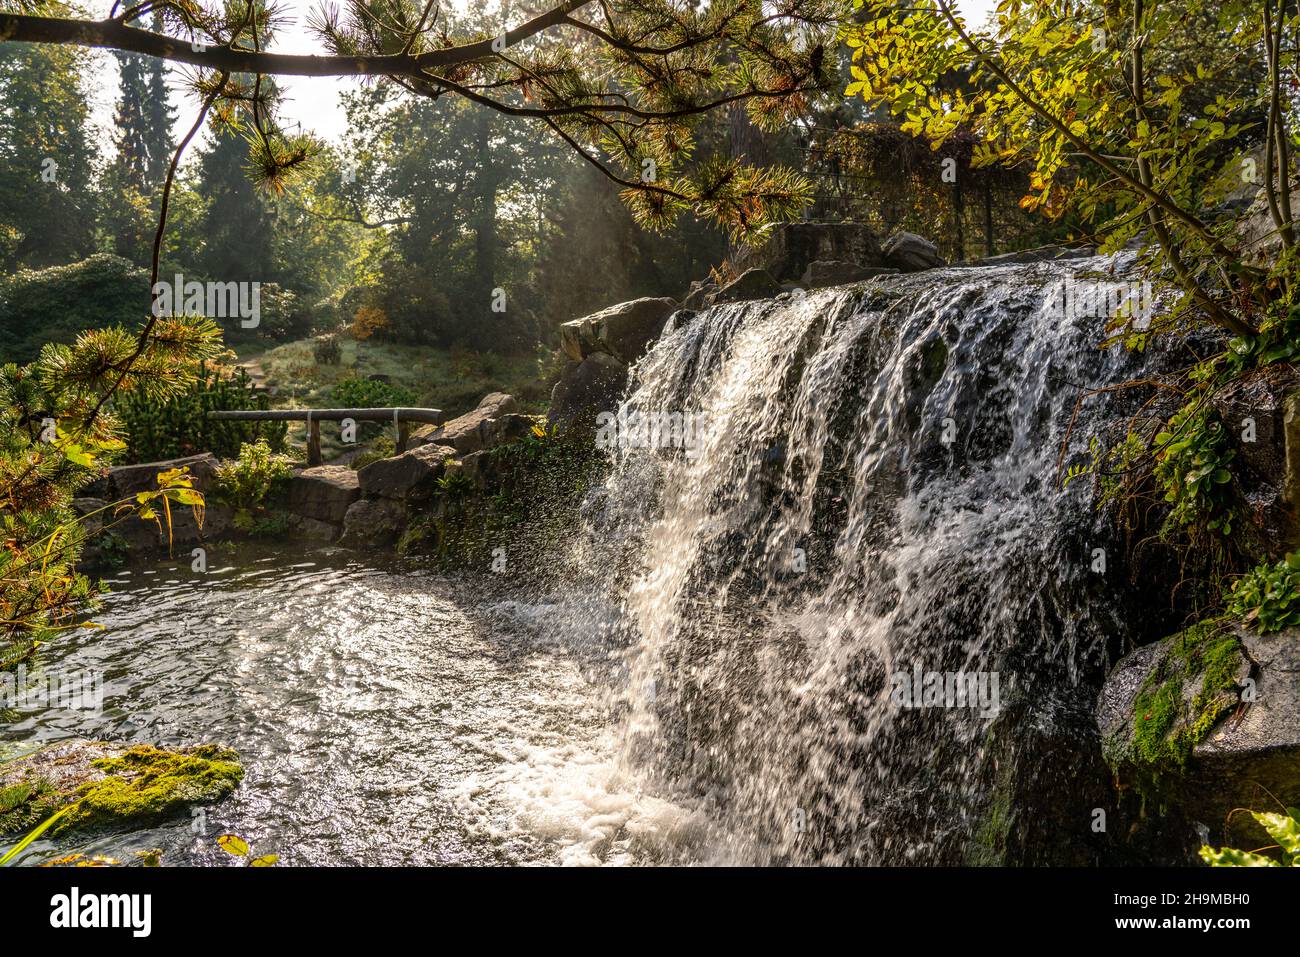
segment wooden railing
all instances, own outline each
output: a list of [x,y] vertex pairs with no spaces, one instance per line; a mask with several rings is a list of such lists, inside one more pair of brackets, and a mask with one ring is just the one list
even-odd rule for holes
[[350,409],[227,410],[210,411],[207,418],[218,420],[306,421],[308,434],[307,442],[308,466],[322,465],[320,442],[320,424],[321,420],[340,421],[345,419],[374,422],[393,422],[397,428],[396,449],[398,453],[405,451],[409,436],[409,423],[441,424],[444,420],[441,410],[422,408],[354,408]]

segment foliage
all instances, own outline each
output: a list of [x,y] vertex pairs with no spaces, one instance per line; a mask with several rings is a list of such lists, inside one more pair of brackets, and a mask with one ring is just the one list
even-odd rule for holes
[[350,376],[334,384],[329,395],[336,407],[349,408],[371,408],[410,407],[415,405],[415,396],[409,389],[381,380]]
[[338,366],[342,360],[342,349],[337,334],[328,334],[317,338],[313,346],[313,357],[318,364]]
[[270,408],[269,397],[256,390],[242,366],[232,373],[219,366],[201,365],[195,378],[185,390],[162,398],[140,394],[125,394],[115,399],[114,408],[127,431],[127,460],[134,462],[156,461],[209,451],[221,459],[235,457],[245,443],[265,440],[274,452],[283,452],[287,430],[286,422],[209,420],[206,413],[217,410],[262,410]]
[[[218,846],[232,856],[240,858],[248,858],[251,852],[248,842],[240,836],[233,834],[222,834],[217,839]],[[278,855],[273,853],[259,856],[248,860],[248,867],[265,867],[274,866],[279,860]]]
[[[1190,310],[1239,335],[1250,333],[1267,303],[1290,285],[1290,263],[1275,277],[1247,264],[1247,252],[1235,232],[1236,217],[1219,213],[1219,205],[1243,182],[1254,183],[1252,160],[1243,160],[1243,148],[1261,139],[1258,127],[1242,121],[1282,98],[1271,42],[1300,23],[1292,13],[1271,34],[1254,3],[1185,2],[1081,7],[1012,0],[1000,4],[990,31],[973,31],[956,15],[951,0],[937,0],[933,7],[896,7],[884,0],[860,0],[863,23],[844,32],[854,60],[847,94],[886,106],[905,120],[902,127],[940,145],[961,131],[973,131],[981,141],[974,154],[974,165],[1024,166],[1032,170],[1022,205],[1056,218],[1070,212],[1097,231],[1103,250],[1115,250],[1137,238],[1154,270],[1177,298],[1162,324],[1169,329]],[[1262,139],[1269,144],[1260,182],[1273,200],[1279,198],[1278,171],[1290,165],[1285,117],[1277,112]],[[1287,249],[1293,244],[1288,197],[1275,219]],[[1249,65],[1262,46],[1271,69]],[[945,84],[944,77],[968,74],[967,83]]]
[[145,318],[149,289],[148,275],[125,259],[107,254],[97,254],[75,263],[38,270],[22,269],[0,280],[0,355],[10,361],[29,362],[35,359],[46,342],[70,344],[85,330],[117,327],[134,328]]
[[[90,98],[84,57],[71,48],[0,43],[0,267],[7,271],[17,267],[44,268],[93,253],[96,198],[91,186],[96,159],[88,123]],[[31,358],[10,352],[0,343],[0,355],[21,362]],[[62,4],[50,4],[52,12],[69,12],[70,8]]]
[[1227,611],[1241,620],[1256,625],[1261,633],[1267,633],[1300,624],[1300,552],[1291,552],[1282,561],[1272,565],[1259,565],[1234,582],[1227,600]]
[[217,468],[215,491],[217,497],[235,510],[233,524],[242,531],[252,531],[265,501],[288,481],[292,470],[287,460],[282,456],[273,453],[268,443],[262,438],[254,442],[242,444],[238,459],[221,463]]
[[[185,389],[195,380],[200,362],[213,358],[220,346],[216,329],[204,319],[180,316],[160,318],[147,335],[133,336],[117,328],[85,332],[71,344],[46,344],[35,364],[0,366],[0,535],[5,545],[0,554],[0,666],[17,660],[69,624],[95,593],[88,579],[74,570],[85,536],[82,520],[72,510],[72,499],[81,487],[100,476],[104,458],[124,449],[120,423],[105,406],[111,395],[143,394],[162,398]],[[150,520],[170,519],[171,503],[200,509],[203,501],[182,471],[159,475],[159,489],[111,507],[115,519],[124,520],[132,514]]]
[[1154,438],[1155,462],[1153,474],[1164,495],[1164,501],[1172,506],[1167,521],[1181,527],[1202,521],[1210,531],[1219,531],[1226,536],[1231,533],[1232,511],[1228,504],[1232,474],[1227,467],[1236,453],[1227,447],[1225,430],[1217,417],[1198,402],[1182,409],[1172,417],[1166,430],[1158,433]]
[[[1200,858],[1211,866],[1255,867],[1262,866],[1277,866],[1300,867],[1300,808],[1287,808],[1285,814],[1250,811],[1251,815],[1276,843],[1273,847],[1250,851],[1227,848],[1214,849],[1204,844],[1199,851]],[[1260,853],[1261,850],[1272,850],[1277,852],[1276,857]]]

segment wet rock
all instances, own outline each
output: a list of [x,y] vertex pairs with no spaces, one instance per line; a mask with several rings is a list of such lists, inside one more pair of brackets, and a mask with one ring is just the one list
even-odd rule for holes
[[1177,807],[1211,832],[1211,843],[1232,843],[1254,833],[1255,823],[1245,815],[1228,815],[1236,808],[1274,808],[1273,795],[1290,802],[1300,799],[1300,628],[1263,636],[1243,627],[1203,623],[1154,644],[1141,647],[1124,658],[1109,675],[1098,700],[1097,717],[1105,757],[1121,785],[1135,787]]
[[491,444],[495,433],[493,425],[483,425],[488,421],[516,412],[517,404],[513,396],[503,393],[490,393],[483,398],[476,409],[436,427],[426,427],[415,432],[412,436],[412,442],[417,445],[431,444],[451,447],[462,455],[477,451]]
[[660,334],[668,317],[677,307],[676,301],[670,298],[643,298],[612,306],[594,314],[564,323],[560,328],[562,349],[571,360],[580,361],[596,353],[607,353],[626,365],[637,360]]
[[676,311],[670,315],[665,325],[663,332],[665,336],[676,330],[685,326],[691,322],[698,313],[689,309],[684,308]]
[[714,299],[715,303],[721,303],[773,298],[782,292],[782,287],[765,269],[753,268],[746,271],[718,291]]
[[304,541],[329,544],[334,541],[339,535],[341,531],[341,524],[321,521],[300,515],[289,514],[288,519],[288,526],[291,534],[296,538]]
[[870,266],[884,266],[879,238],[867,224],[849,222],[829,223],[783,223],[775,227],[764,243],[742,251],[732,258],[732,267],[740,273],[753,267],[763,269],[780,281],[799,280],[812,262],[819,261],[841,261]]
[[[451,446],[436,444],[424,444],[399,455],[377,460],[364,466],[355,473],[361,493],[368,497],[379,497],[404,501],[419,501],[427,499],[435,493],[437,481],[443,473],[445,461],[457,453]],[[351,514],[355,501],[345,511],[345,515]]]
[[1241,490],[1251,509],[1257,558],[1277,560],[1300,541],[1300,529],[1296,518],[1300,503],[1300,373],[1288,364],[1280,363],[1261,369],[1257,374],[1230,382],[1211,399],[1241,467],[1236,470]]
[[809,264],[802,277],[801,284],[804,288],[813,289],[843,285],[863,281],[876,276],[896,274],[900,271],[896,267],[862,266],[852,262],[829,260],[819,260]]
[[1034,249],[1008,253],[976,259],[959,265],[978,266],[992,266],[1014,264],[1027,264],[1087,258],[1096,255],[1096,250],[1092,247],[1072,247],[1053,245]]
[[357,472],[345,466],[325,465],[303,470],[295,474],[290,481],[288,496],[288,508],[290,512],[307,519],[336,525],[341,524],[349,506],[360,497],[361,493]]
[[682,305],[683,310],[700,311],[711,305],[719,287],[716,282],[709,280],[707,281],[696,281],[692,283],[687,295],[683,298]]
[[570,429],[593,425],[598,413],[616,409],[627,383],[627,368],[611,356],[598,352],[580,362],[571,362],[553,389],[547,421],[551,425]]
[[446,474],[449,478],[453,476],[462,476],[478,490],[484,490],[491,484],[494,477],[491,452],[486,449],[447,463]]
[[892,235],[883,247],[883,255],[886,263],[904,272],[915,272],[946,265],[935,244],[925,238],[913,233],[903,231]]
[[344,519],[343,532],[338,544],[346,547],[359,548],[386,548],[395,543],[406,526],[406,508],[402,502],[389,498],[363,499],[352,504]]
[[213,744],[167,751],[147,744],[116,744],[103,742],[75,741],[50,745],[0,764],[0,792],[5,798],[0,810],[0,834],[23,833],[64,807],[71,807],[50,830],[52,834],[97,828],[138,827],[158,823],[178,814],[194,804],[211,804],[231,794],[243,778],[243,770],[235,751]]

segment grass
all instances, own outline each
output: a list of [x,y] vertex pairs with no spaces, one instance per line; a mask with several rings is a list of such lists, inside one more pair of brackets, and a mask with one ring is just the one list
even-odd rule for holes
[[[536,413],[546,410],[551,386],[538,355],[508,355],[395,344],[386,342],[342,340],[342,361],[337,365],[317,364],[313,354],[313,339],[303,339],[264,350],[244,350],[239,357],[242,362],[259,364],[266,376],[265,385],[274,391],[273,407],[329,407],[331,387],[346,377],[379,375],[415,393],[417,406],[442,409],[449,418],[471,411],[488,392],[505,392],[514,395],[522,412]],[[337,441],[337,431],[326,424],[322,429],[322,452],[327,460],[345,450]],[[305,424],[290,423],[290,443],[301,448],[305,442]]]

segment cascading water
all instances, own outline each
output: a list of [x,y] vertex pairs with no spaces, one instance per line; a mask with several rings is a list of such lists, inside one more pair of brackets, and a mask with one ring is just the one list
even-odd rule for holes
[[[611,478],[589,508],[579,559],[618,600],[612,616],[624,639],[622,759],[697,803],[716,824],[711,856],[729,861],[891,864],[1096,862],[1107,855],[1092,812],[1108,798],[1090,713],[1104,665],[1132,642],[1137,623],[1124,612],[1121,548],[1109,539],[1085,488],[1060,489],[1057,459],[1082,393],[1132,376],[1137,360],[1118,349],[1099,350],[1104,319],[1061,315],[1062,284],[1109,280],[1132,264],[1119,257],[1065,263],[940,270],[785,299],[715,307],[666,333],[634,369],[626,403],[603,437],[620,445]],[[1069,445],[1082,449],[1105,406],[1083,402]]]

